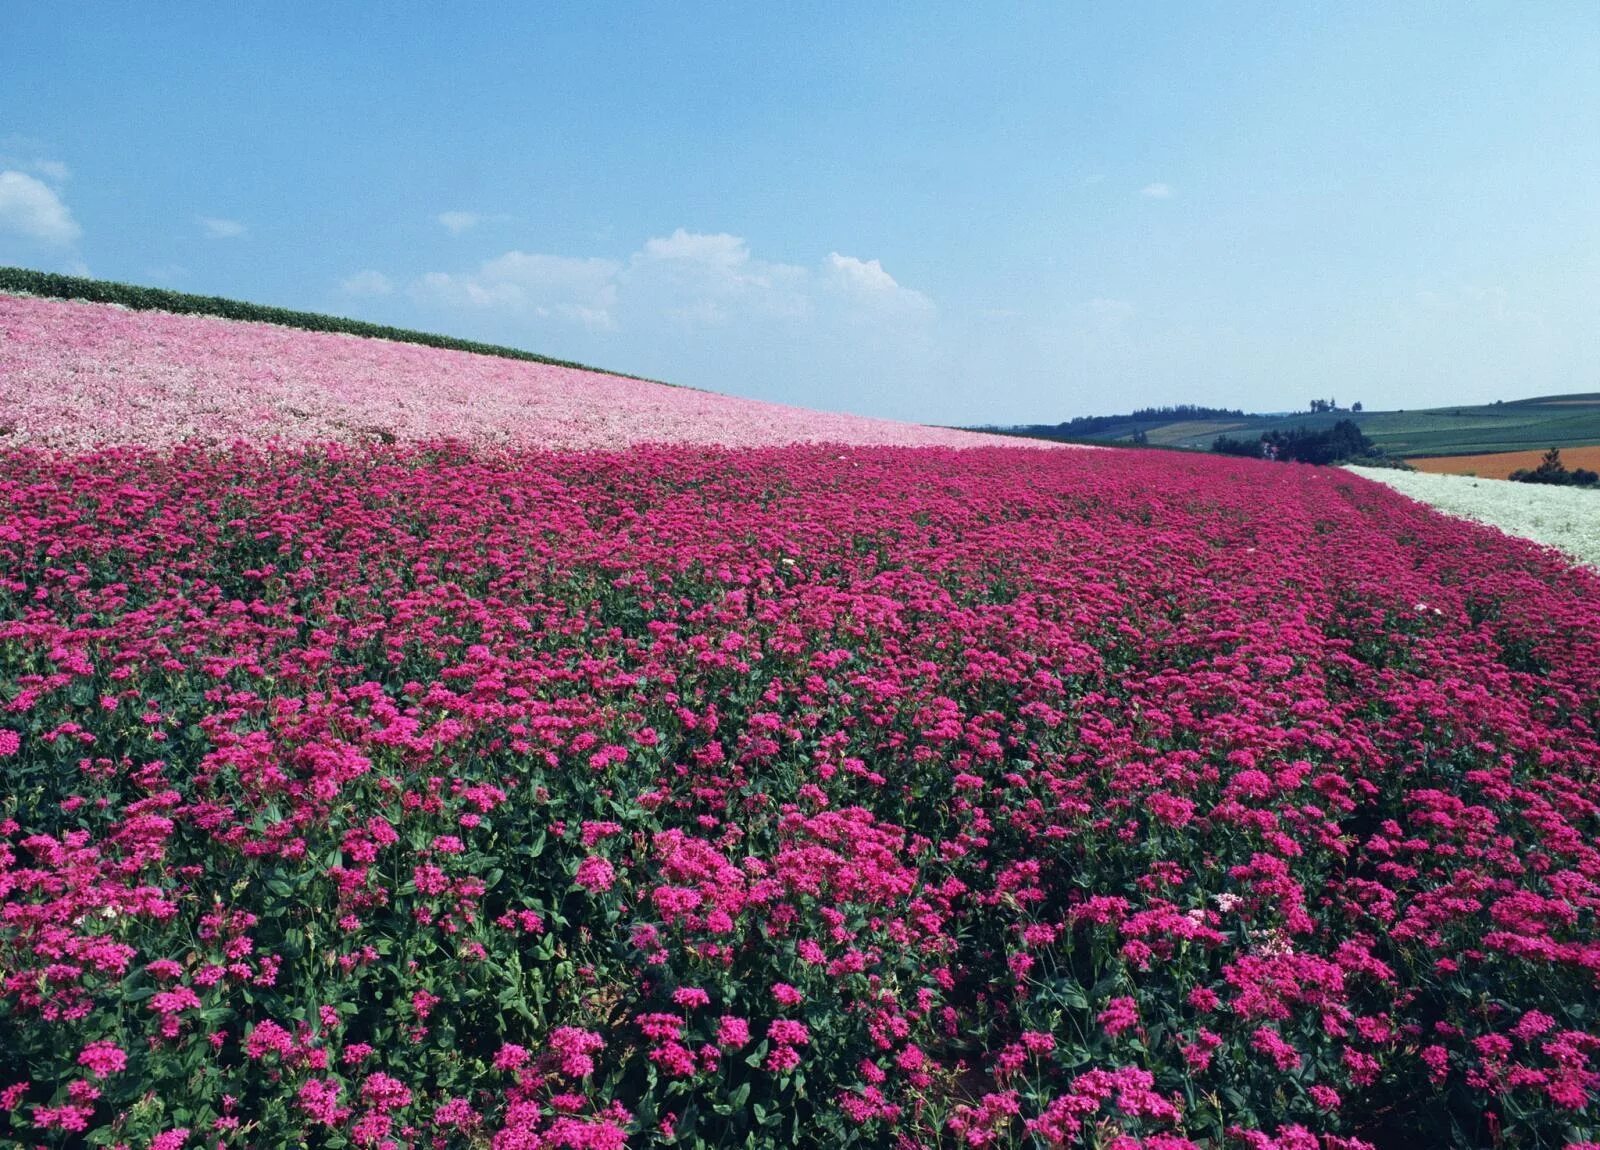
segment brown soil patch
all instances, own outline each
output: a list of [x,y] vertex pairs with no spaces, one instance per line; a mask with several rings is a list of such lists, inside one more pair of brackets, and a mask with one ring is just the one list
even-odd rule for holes
[[[1506,479],[1513,470],[1537,468],[1545,453],[1544,449],[1525,451],[1468,455],[1411,458],[1406,461],[1421,471],[1438,474],[1471,474],[1484,478]],[[1564,447],[1560,449],[1562,463],[1570,471],[1581,467],[1600,471],[1600,446]]]

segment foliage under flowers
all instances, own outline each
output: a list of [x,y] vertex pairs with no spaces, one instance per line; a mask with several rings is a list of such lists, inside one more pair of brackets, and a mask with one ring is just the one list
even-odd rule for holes
[[1359,477],[1214,458],[1015,450],[670,450],[587,457],[327,446],[293,451],[10,453],[0,480],[0,1122],[26,1144],[600,1147],[671,1145],[1240,1147],[1559,1146],[1596,1137],[1600,984],[1600,582],[1531,546],[1440,517]]

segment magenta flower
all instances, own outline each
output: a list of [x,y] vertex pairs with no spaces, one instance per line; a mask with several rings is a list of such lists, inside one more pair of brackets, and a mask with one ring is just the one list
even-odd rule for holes
[[[1600,763],[1600,579],[1549,554],[1437,516],[1345,473],[1165,453],[819,446],[532,451],[519,443],[604,440],[593,424],[550,429],[530,406],[505,441],[212,445],[67,449],[105,432],[92,397],[48,452],[0,435],[0,721],[39,755],[0,759],[24,790],[0,820],[0,1004],[33,1082],[0,1081],[0,1105],[31,1141],[114,1143],[126,1099],[155,1095],[174,1113],[208,1113],[207,1140],[412,1145],[463,1139],[493,1150],[560,1150],[651,1137],[669,1114],[676,1137],[740,1143],[751,1099],[784,1118],[781,1138],[849,1128],[863,1144],[1130,1146],[1185,1150],[1198,1131],[1238,1146],[1359,1150],[1363,1115],[1381,1111],[1392,1139],[1429,1145],[1459,1128],[1507,1145],[1559,1145],[1600,1094],[1600,1031],[1593,1023],[1600,887],[1594,764]],[[160,405],[172,399],[114,346],[182,331],[92,315],[88,352],[53,383]],[[60,362],[73,338],[9,303],[0,307],[0,408],[51,342]],[[384,407],[392,384],[377,377],[301,412],[315,426],[366,402],[421,425],[482,428],[476,408]],[[252,417],[237,395],[186,396],[194,435]],[[261,367],[255,328],[231,351],[185,346],[167,357]],[[471,382],[517,391],[523,368],[508,364]],[[417,385],[443,361],[430,353],[400,373]],[[760,1066],[772,1074],[753,1096],[733,1093]],[[270,407],[255,427],[300,419]]]
[[782,1005],[792,1007],[800,1004],[804,999],[804,994],[796,988],[786,983],[773,983],[771,990],[774,1000]]
[[1122,996],[1110,1000],[1098,1016],[1098,1020],[1108,1035],[1113,1037],[1139,1026],[1139,1014],[1137,1002],[1130,996]]
[[86,1045],[80,1053],[77,1060],[78,1064],[85,1067],[96,1077],[104,1078],[123,1070],[127,1064],[127,1054],[114,1043],[107,1041],[98,1041]]
[[589,856],[580,863],[574,879],[577,885],[592,893],[600,893],[608,890],[613,886],[615,879],[615,872],[610,862],[602,856]]
[[736,1050],[748,1044],[751,1038],[747,1020],[736,1016],[724,1015],[718,1019],[717,1042],[724,1050]]

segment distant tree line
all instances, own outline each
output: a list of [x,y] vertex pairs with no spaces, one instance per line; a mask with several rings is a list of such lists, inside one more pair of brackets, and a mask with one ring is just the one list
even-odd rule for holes
[[1593,487],[1600,484],[1600,473],[1586,468],[1579,468],[1568,471],[1560,459],[1559,448],[1551,447],[1543,457],[1540,464],[1535,469],[1517,469],[1508,476],[1511,481],[1561,486]]
[[1142,408],[1134,411],[1130,417],[1136,421],[1155,421],[1160,422],[1195,419],[1241,419],[1246,417],[1242,410],[1217,408],[1191,404],[1181,404]]
[[1332,464],[1350,460],[1381,457],[1384,453],[1360,429],[1354,420],[1345,419],[1328,428],[1312,429],[1303,425],[1290,430],[1271,430],[1254,439],[1218,436],[1211,447],[1214,452],[1231,455],[1320,464]]
[[1033,425],[1016,429],[1021,431],[1062,436],[1081,437],[1096,435],[1129,423],[1144,423],[1159,424],[1187,420],[1235,419],[1255,418],[1238,409],[1227,409],[1188,404],[1140,408],[1128,414],[1079,417],[1053,425]]

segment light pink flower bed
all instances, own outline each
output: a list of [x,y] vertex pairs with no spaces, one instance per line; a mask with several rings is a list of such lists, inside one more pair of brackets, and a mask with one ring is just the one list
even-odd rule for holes
[[0,428],[10,429],[0,442],[78,450],[107,445],[163,446],[183,442],[457,439],[475,444],[574,450],[615,449],[640,444],[772,446],[821,442],[860,445],[976,446],[1016,440],[772,404],[566,368],[339,334],[318,333],[263,324],[0,294]]

